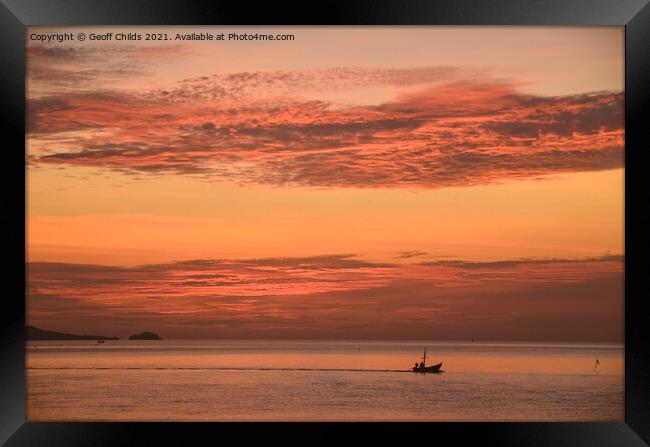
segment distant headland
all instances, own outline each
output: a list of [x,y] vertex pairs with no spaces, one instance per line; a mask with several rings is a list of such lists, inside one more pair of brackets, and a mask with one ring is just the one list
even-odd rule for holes
[[45,330],[40,329],[29,325],[26,328],[26,340],[119,340],[119,338],[115,337],[95,335],[78,335]]
[[129,337],[129,340],[162,340],[162,338],[158,335],[152,332],[148,332],[146,331],[139,334],[133,335]]

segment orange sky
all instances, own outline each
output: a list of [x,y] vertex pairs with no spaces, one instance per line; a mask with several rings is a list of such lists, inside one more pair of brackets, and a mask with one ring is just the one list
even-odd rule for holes
[[[47,329],[124,336],[151,329],[166,337],[413,338],[623,341],[623,28],[291,27],[256,30],[296,35],[292,42],[95,42],[40,43],[28,40],[28,184],[27,189],[28,323]],[[149,28],[31,28],[27,34],[70,31],[90,33],[151,32]],[[231,29],[201,28],[157,28],[156,32],[226,32]]]

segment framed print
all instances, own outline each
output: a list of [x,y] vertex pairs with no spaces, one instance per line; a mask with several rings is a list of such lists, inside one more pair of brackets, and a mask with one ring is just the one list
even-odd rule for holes
[[1,30],[5,135],[6,282],[10,284],[3,316],[3,439],[9,445],[58,445],[171,444],[211,441],[332,442],[351,437],[367,442],[462,442],[501,445],[644,446],[650,439],[649,361],[643,307],[646,290],[641,259],[648,247],[643,155],[649,139],[641,116],[648,107],[648,43],[650,8],[645,1],[603,2],[375,2],[324,3],[315,7],[269,5],[256,8],[211,2],[3,1]]

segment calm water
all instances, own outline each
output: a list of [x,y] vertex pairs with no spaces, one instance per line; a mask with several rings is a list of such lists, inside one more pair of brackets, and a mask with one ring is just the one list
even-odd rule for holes
[[[476,343],[297,341],[248,340],[244,341],[164,341],[108,341],[104,344],[87,341],[27,342],[27,403],[29,420],[232,421],[355,421],[372,420],[385,421],[426,420],[431,421],[624,420],[624,346],[587,344]],[[427,363],[443,362],[443,374],[418,374],[406,372],[421,355],[425,344],[431,357]],[[601,365],[594,371],[596,357]]]

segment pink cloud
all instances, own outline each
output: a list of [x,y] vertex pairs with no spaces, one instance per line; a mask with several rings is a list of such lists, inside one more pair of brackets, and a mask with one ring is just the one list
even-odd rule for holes
[[[425,335],[446,338],[479,329],[491,337],[510,331],[513,338],[537,330],[543,335],[546,328],[573,319],[558,339],[618,339],[622,331],[623,290],[622,286],[623,260],[620,256],[580,259],[528,259],[488,262],[444,261],[404,264],[372,263],[348,255],[232,260],[197,260],[129,268],[92,265],[49,263],[28,264],[28,323],[48,329],[84,332],[99,328],[122,335],[145,326],[176,337],[278,337],[408,337],[417,328]],[[600,328],[588,325],[599,320]],[[442,326],[449,334],[439,333]]]
[[[199,175],[206,179],[289,186],[434,188],[483,184],[526,178],[536,178],[555,173],[605,170],[624,166],[623,94],[608,92],[552,97],[519,94],[514,83],[469,79],[453,69],[435,68],[411,70],[370,70],[340,69],[306,72],[265,72],[222,75],[187,80],[168,90],[154,90],[137,94],[114,91],[86,91],[31,99],[28,105],[29,139],[47,141],[57,148],[29,154],[33,166],[48,165],[101,167],[136,174],[145,172]],[[409,94],[404,93],[385,103],[374,105],[343,104],[305,98],[300,90],[352,89],[371,85],[412,86]]]

